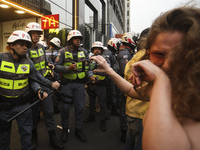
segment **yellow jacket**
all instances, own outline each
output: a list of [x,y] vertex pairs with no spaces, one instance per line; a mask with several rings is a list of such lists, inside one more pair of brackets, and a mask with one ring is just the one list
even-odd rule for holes
[[[132,97],[127,96],[126,101],[126,114],[131,117],[142,119],[143,119],[144,115],[146,112],[149,106],[149,102],[136,99],[130,98]],[[131,71],[131,65],[134,63],[144,59],[146,55],[146,50],[144,49],[142,49],[138,51],[126,65],[124,73],[124,78],[131,83],[132,83],[132,80],[129,80],[129,78],[132,72]]]

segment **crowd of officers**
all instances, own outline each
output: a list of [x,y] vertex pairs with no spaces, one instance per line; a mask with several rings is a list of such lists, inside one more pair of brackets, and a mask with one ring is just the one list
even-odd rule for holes
[[[95,120],[95,110],[98,104],[100,107],[100,126],[102,131],[106,132],[106,120],[110,119],[106,110],[111,108],[111,115],[119,116],[120,120],[121,136],[121,140],[125,142],[127,130],[127,124],[125,108],[126,102],[126,97],[119,90],[108,76],[104,73],[98,71],[98,64],[94,61],[90,60],[88,56],[102,55],[113,69],[123,77],[125,66],[135,53],[138,35],[134,33],[124,33],[122,39],[112,38],[108,41],[107,46],[103,46],[103,43],[99,41],[93,43],[90,53],[81,46],[81,40],[84,38],[79,30],[73,30],[69,32],[67,38],[68,46],[61,48],[60,41],[57,37],[51,38],[49,48],[44,41],[38,41],[43,32],[39,24],[35,22],[30,22],[26,27],[25,31],[18,30],[13,32],[8,39],[7,44],[7,52],[0,53],[0,149],[5,150],[9,150],[12,120],[9,119],[27,108],[33,103],[35,103],[33,106],[14,118],[17,122],[20,135],[21,149],[25,150],[36,149],[38,141],[37,128],[40,111],[42,111],[49,136],[49,142],[51,146],[57,150],[65,149],[63,143],[66,143],[68,138],[69,118],[70,110],[72,103],[75,109],[75,134],[82,142],[86,143],[87,139],[82,130],[83,122],[88,123]],[[61,124],[63,129],[59,140],[57,139],[55,130],[56,126],[54,120],[53,114],[60,112],[58,105],[60,103],[61,112]],[[85,106],[85,97],[87,92],[89,99],[89,116],[83,117],[83,110]]]

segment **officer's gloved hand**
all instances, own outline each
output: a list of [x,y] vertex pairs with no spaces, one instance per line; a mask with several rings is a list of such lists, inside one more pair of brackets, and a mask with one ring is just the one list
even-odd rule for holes
[[69,70],[77,70],[77,64],[78,63],[74,62],[69,66]]
[[49,63],[48,64],[49,67],[52,71],[55,67],[53,64]]
[[40,100],[44,100],[47,96],[48,98],[48,94],[40,89],[39,91],[38,89],[38,96]]
[[54,89],[58,89],[60,87],[60,83],[57,81],[54,82],[53,81],[51,87]]
[[98,76],[94,77],[95,76],[90,76],[90,79],[93,84],[97,82],[98,82]]

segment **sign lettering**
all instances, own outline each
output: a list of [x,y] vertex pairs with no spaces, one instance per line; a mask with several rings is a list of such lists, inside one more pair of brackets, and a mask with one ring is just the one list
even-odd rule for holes
[[42,20],[41,27],[43,29],[50,29],[59,28],[59,14],[54,14],[56,15],[50,15],[42,16],[41,19]]

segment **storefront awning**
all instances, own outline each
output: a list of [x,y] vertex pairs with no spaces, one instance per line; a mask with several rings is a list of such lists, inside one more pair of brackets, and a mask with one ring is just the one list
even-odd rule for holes
[[[23,6],[19,4],[9,0],[0,0],[0,4],[4,4],[8,5],[9,8],[4,8],[0,7],[0,22],[2,22],[14,20],[29,18],[36,17],[40,17],[43,15],[39,13]],[[16,13],[17,10],[21,10],[25,12],[26,13],[22,14]]]

